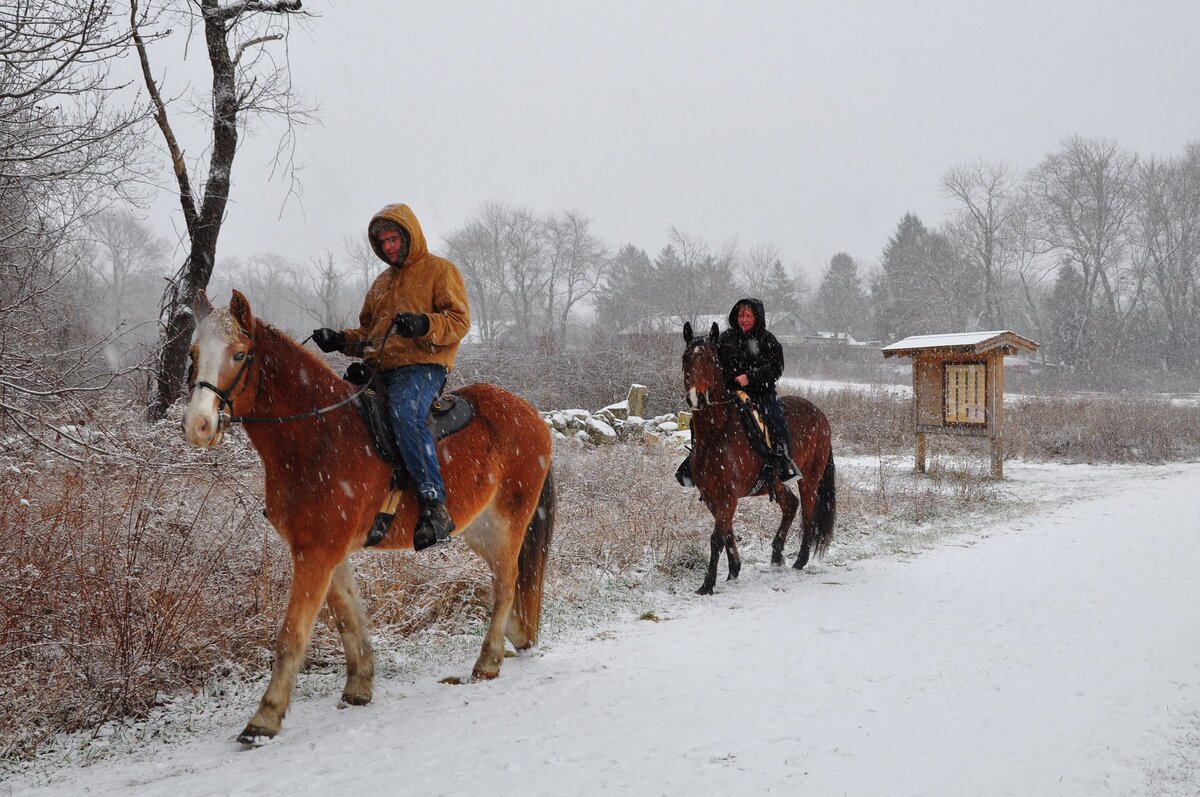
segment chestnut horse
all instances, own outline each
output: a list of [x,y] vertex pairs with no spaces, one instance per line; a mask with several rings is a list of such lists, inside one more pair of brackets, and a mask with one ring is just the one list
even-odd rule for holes
[[[722,548],[727,552],[729,581],[738,577],[741,563],[731,525],[739,498],[750,497],[765,463],[752,447],[733,396],[727,389],[716,347],[719,329],[714,322],[709,337],[693,337],[691,323],[685,323],[683,334],[687,345],[683,355],[684,388],[692,414],[693,449],[690,464],[692,480],[716,522],[710,543],[710,560],[705,579],[697,594],[712,595]],[[802,509],[803,539],[793,568],[803,569],[811,555],[821,556],[832,539],[836,510],[835,464],[832,452],[830,423],[822,411],[810,402],[798,396],[782,396],[781,400],[790,434],[790,453],[801,475],[798,498],[778,479],[752,493],[762,497],[772,486],[783,515],[772,544],[772,565],[783,565],[783,549],[798,507]]]
[[[327,600],[342,640],[347,662],[347,681],[341,698],[350,705],[365,705],[372,699],[374,663],[366,619],[347,555],[361,549],[371,523],[388,490],[392,467],[375,456],[366,428],[351,401],[355,388],[335,374],[324,360],[253,316],[246,297],[234,290],[229,307],[214,311],[202,294],[192,355],[191,395],[182,420],[187,441],[200,449],[218,445],[229,422],[241,422],[265,469],[265,514],[291,550],[293,574],[289,603],[277,640],[271,679],[257,711],[237,739],[250,745],[279,733],[321,602]],[[472,672],[473,680],[497,677],[508,638],[519,651],[537,643],[545,567],[554,521],[556,497],[551,471],[551,439],[547,426],[529,403],[493,385],[475,384],[456,391],[474,407],[475,419],[467,427],[438,443],[449,511],[464,542],[491,567],[494,601],[490,624]],[[380,549],[410,548],[418,511],[415,495],[406,493],[395,512],[395,521]]]

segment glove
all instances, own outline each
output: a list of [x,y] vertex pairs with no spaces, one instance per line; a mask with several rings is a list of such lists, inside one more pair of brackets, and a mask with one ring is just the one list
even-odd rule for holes
[[428,333],[430,326],[429,318],[424,314],[401,312],[396,315],[393,321],[394,329],[399,336],[409,338],[419,337]]
[[346,336],[344,332],[326,328],[313,330],[312,337],[313,341],[322,351],[327,353],[342,350],[346,344]]

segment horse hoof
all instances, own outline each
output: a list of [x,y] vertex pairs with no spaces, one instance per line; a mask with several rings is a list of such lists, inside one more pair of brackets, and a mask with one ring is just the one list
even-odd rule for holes
[[703,586],[696,591],[697,595],[705,596],[713,594],[713,587],[709,586]]
[[792,568],[798,571],[803,569],[807,563],[807,560],[802,561],[799,559],[797,559]]
[[782,555],[774,554],[771,559],[771,564],[774,566],[782,566],[785,560]]
[[343,692],[341,699],[346,704],[356,706],[364,706],[369,704],[373,696],[369,693],[355,693]]
[[244,745],[254,747],[260,746],[276,736],[277,732],[254,724],[249,724],[237,738],[238,742]]
[[487,681],[492,680],[498,677],[499,673],[498,671],[492,672],[488,672],[477,670],[473,670],[471,678],[472,682],[481,681]]

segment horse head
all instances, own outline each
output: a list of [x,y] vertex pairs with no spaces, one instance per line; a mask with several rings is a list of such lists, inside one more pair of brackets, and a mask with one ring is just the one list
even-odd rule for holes
[[254,403],[254,391],[248,388],[252,383],[257,384],[254,337],[256,322],[245,296],[235,289],[228,307],[215,310],[202,290],[194,308],[197,319],[196,333],[190,352],[191,361],[188,376],[189,400],[183,416],[182,427],[188,442],[195,447],[206,448],[218,445],[234,416],[245,414]]
[[719,326],[714,322],[707,337],[693,337],[691,323],[686,321],[683,330],[686,346],[683,356],[684,387],[688,404],[693,410],[700,409],[715,401],[721,401],[727,398],[724,377],[720,364],[716,345],[719,335]]

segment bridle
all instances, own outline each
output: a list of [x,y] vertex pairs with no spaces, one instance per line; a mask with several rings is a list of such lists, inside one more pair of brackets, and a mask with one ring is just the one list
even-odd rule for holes
[[[355,393],[333,404],[303,413],[286,416],[241,416],[233,414],[233,403],[237,396],[231,395],[248,372],[248,368],[255,358],[256,348],[244,353],[241,365],[229,387],[223,390],[205,380],[191,382],[191,389],[204,388],[215,394],[219,400],[218,409],[218,429],[225,432],[232,424],[273,423],[282,423],[307,419],[314,419],[354,402],[370,388],[376,370],[373,368],[370,376]],[[380,344],[381,350],[393,330],[393,326],[389,325]],[[312,339],[310,334],[301,345]],[[249,385],[248,377],[242,390]],[[261,385],[261,369],[259,375]]]
[[[231,423],[244,421],[244,417],[233,416],[233,403],[236,398],[232,394],[242,381],[243,377],[248,375],[248,369],[255,358],[256,349],[251,349],[246,353],[238,352],[241,357],[241,365],[229,387],[223,390],[209,382],[202,380],[195,381],[192,385],[192,390],[199,388],[207,389],[218,397],[218,427],[222,432],[229,427]],[[242,386],[242,391],[250,383],[247,377],[246,384]]]
[[[696,391],[697,406],[693,409],[697,412],[709,408],[731,403],[734,401],[733,397],[728,395],[724,399],[714,400],[710,398],[710,390],[704,391]],[[685,359],[691,350],[709,346],[710,345],[704,338],[696,338],[684,353]]]

